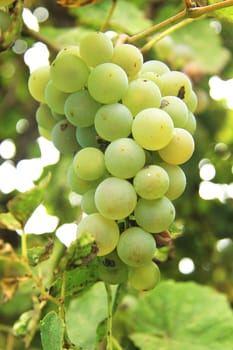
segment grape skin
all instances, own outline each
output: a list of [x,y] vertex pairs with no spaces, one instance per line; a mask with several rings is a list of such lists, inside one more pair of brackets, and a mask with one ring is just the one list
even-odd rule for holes
[[151,262],[139,267],[130,268],[129,270],[128,279],[131,286],[132,287],[137,290],[142,291],[147,291],[151,290],[156,287],[160,280],[160,271],[158,267],[155,263],[151,261]]

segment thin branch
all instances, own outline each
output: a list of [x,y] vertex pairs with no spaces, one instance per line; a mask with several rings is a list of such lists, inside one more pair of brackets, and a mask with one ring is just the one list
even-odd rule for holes
[[207,14],[214,11],[232,6],[233,6],[233,0],[227,0],[223,1],[212,4],[205,6],[188,8],[187,11],[187,15],[192,18],[199,17]]

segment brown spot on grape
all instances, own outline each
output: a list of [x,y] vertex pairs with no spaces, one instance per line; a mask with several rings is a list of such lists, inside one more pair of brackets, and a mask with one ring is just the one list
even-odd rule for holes
[[161,102],[160,108],[164,108],[168,106],[169,105],[169,101],[165,99],[164,98]]
[[185,95],[185,88],[183,85],[179,90],[177,96],[178,98],[183,99],[184,99]]
[[63,131],[67,129],[68,128],[68,124],[66,123],[61,123],[60,128],[61,131]]

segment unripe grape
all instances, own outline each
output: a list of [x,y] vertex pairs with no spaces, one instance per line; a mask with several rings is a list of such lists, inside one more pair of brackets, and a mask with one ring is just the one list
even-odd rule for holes
[[99,260],[98,269],[98,273],[101,280],[108,283],[113,284],[119,284],[127,281],[128,275],[128,268],[118,256],[116,251],[113,251],[113,252],[100,258]]
[[133,45],[129,44],[120,44],[114,48],[112,60],[112,62],[120,66],[126,73],[129,77],[131,77],[137,74],[141,68],[143,63],[143,57],[139,49]]
[[31,74],[28,81],[28,88],[31,95],[36,101],[45,103],[45,89],[48,82],[50,78],[50,67],[48,66],[43,66],[34,70]]
[[80,147],[78,143],[77,142],[75,135],[75,127],[72,125],[66,120],[62,120],[58,122],[57,122],[53,128],[51,132],[51,138],[54,145],[61,153],[66,154],[73,153],[77,151]]
[[158,267],[154,262],[151,261],[146,264],[142,266],[138,267],[131,267],[129,270],[128,279],[131,286],[137,290],[142,291],[147,291],[151,290],[156,287],[160,280],[160,271]]

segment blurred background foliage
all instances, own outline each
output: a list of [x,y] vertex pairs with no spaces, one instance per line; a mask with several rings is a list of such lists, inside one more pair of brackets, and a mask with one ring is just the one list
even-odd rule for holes
[[[173,252],[167,261],[159,263],[163,279],[173,279],[177,281],[195,281],[204,285],[210,285],[228,296],[229,301],[233,304],[233,157],[233,44],[231,16],[226,17],[210,17],[196,21],[166,37],[145,54],[146,59],[162,59],[174,70],[181,70],[190,76],[199,99],[198,109],[196,113],[197,127],[195,135],[196,148],[193,158],[183,167],[187,176],[187,187],[183,195],[175,201],[177,212],[177,225],[182,228],[182,233],[174,242]],[[54,52],[51,43],[61,47],[67,44],[76,44],[86,31],[99,29],[111,4],[110,0],[101,1],[97,4],[70,10],[57,5],[55,1],[27,0],[23,3],[39,26],[41,38],[36,36],[28,30],[25,24],[18,27],[17,39],[13,31],[12,43],[0,53],[0,211],[5,212],[7,202],[19,191],[24,191],[30,188],[30,183],[36,182],[47,173],[51,171],[52,177],[43,204],[49,215],[59,218],[53,230],[64,224],[75,222],[80,214],[79,199],[72,194],[67,186],[65,173],[69,160],[67,156],[54,155],[51,161],[45,162],[37,174],[33,174],[34,166],[33,161],[40,159],[42,152],[35,117],[36,103],[30,96],[27,88],[30,66],[26,58],[27,53],[45,38],[49,40],[48,47],[52,59]],[[184,6],[182,1],[137,0],[133,1],[120,1],[108,29],[132,35],[179,12]],[[5,320],[6,327],[31,305],[27,294],[31,286],[29,282],[10,303],[0,307],[0,318]],[[19,236],[16,232],[0,229],[0,239],[11,243],[16,250],[21,246]],[[19,185],[20,176],[28,179],[28,185]],[[23,163],[27,159],[28,169],[24,170]],[[141,47],[145,41],[135,43]],[[46,142],[43,152],[49,147]],[[14,18],[17,24],[20,18]],[[167,48],[165,56],[163,47]]]

